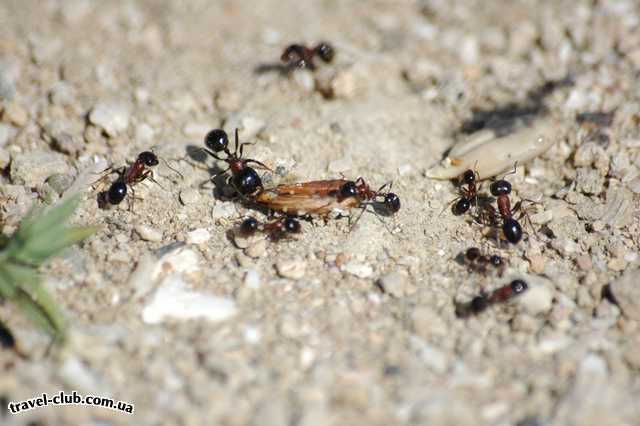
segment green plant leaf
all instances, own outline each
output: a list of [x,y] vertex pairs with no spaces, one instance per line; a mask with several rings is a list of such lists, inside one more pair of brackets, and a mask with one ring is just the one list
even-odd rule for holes
[[75,195],[47,210],[34,209],[27,215],[14,235],[0,245],[0,297],[16,304],[30,320],[52,336],[57,343],[63,343],[65,335],[65,322],[56,305],[43,286],[37,268],[49,258],[58,254],[65,248],[86,238],[97,231],[97,227],[66,227],[65,223],[73,213],[79,202],[81,196]]

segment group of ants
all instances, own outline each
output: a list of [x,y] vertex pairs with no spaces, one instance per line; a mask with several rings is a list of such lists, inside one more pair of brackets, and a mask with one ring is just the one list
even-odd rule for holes
[[[267,212],[272,219],[263,223],[252,216],[245,217],[233,231],[238,235],[248,237],[261,233],[274,242],[302,232],[299,218],[310,220],[315,216],[326,218],[333,214],[359,208],[361,212],[354,225],[369,206],[373,206],[375,211],[390,215],[399,211],[401,205],[399,197],[395,193],[384,190],[392,184],[386,184],[374,191],[361,176],[355,180],[340,179],[320,180],[278,185],[266,189],[259,174],[254,167],[268,171],[273,171],[259,160],[243,158],[244,147],[252,143],[239,143],[238,129],[235,130],[235,146],[233,152],[229,149],[229,137],[223,129],[213,129],[205,137],[203,151],[215,159],[226,163],[228,167],[211,177],[211,181],[227,172],[231,172],[226,183],[233,189],[234,197],[250,207]],[[513,186],[503,177],[493,181],[489,187],[492,198],[480,192],[479,175],[475,170],[467,170],[458,179],[459,196],[450,203],[453,214],[458,216],[470,213],[476,222],[495,229],[499,243],[502,235],[509,244],[516,244],[523,238],[523,230],[519,220],[528,219],[527,209],[523,207],[522,200],[511,207],[510,197]],[[96,183],[102,181],[115,172],[118,176],[106,191],[99,193],[98,200],[100,207],[121,204],[130,188],[135,200],[134,186],[148,179],[156,183],[151,168],[159,164],[159,157],[151,151],[143,151],[132,164],[118,168],[109,167]],[[469,302],[456,304],[456,313],[460,318],[477,314],[496,304],[503,303],[528,290],[527,282],[517,279],[491,292],[483,291]],[[333,59],[334,51],[330,44],[323,42],[312,48],[296,44],[287,47],[281,57],[289,70],[300,68],[316,69],[312,59],[317,56],[327,63]],[[494,268],[501,277],[506,263],[501,256],[483,254],[479,248],[472,247],[459,257],[474,272],[485,273]],[[492,203],[495,198],[497,209]],[[182,175],[167,164],[177,174]]]

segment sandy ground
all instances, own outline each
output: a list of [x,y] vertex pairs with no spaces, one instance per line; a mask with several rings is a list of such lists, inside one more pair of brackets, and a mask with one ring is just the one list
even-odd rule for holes
[[[73,222],[102,225],[101,231],[46,267],[46,283],[68,317],[72,341],[63,352],[46,357],[47,339],[6,303],[0,313],[30,358],[21,360],[11,351],[0,351],[0,396],[4,403],[64,390],[104,396],[136,404],[133,416],[97,407],[72,406],[39,408],[19,415],[0,413],[0,424],[63,425],[175,424],[264,425],[634,425],[640,424],[640,288],[637,284],[640,219],[640,90],[640,6],[634,1],[277,1],[4,1],[0,5],[0,160],[1,230],[9,235],[32,204],[78,188],[87,194]],[[206,131],[222,126],[229,132],[240,126],[242,140],[256,142],[245,151],[278,172],[264,175],[266,184],[361,175],[375,188],[391,180],[403,206],[394,218],[365,214],[351,233],[346,220],[303,222],[303,234],[284,242],[249,241],[245,250],[235,246],[228,232],[248,209],[218,197],[208,179],[221,164],[197,154]],[[515,197],[541,201],[523,242],[498,248],[468,216],[454,217],[446,205],[458,195],[453,183],[428,179],[424,175],[454,143],[483,128],[516,135],[536,120],[544,120],[558,138],[551,150],[510,175]],[[122,165],[150,147],[185,176],[182,180],[162,163],[157,168],[159,186],[148,181],[136,186],[135,205],[100,210],[89,184],[106,164]],[[329,41],[336,46],[336,63],[286,77],[273,68],[287,43]],[[530,290],[519,298],[469,319],[457,318],[454,305],[516,279],[526,279]],[[471,245],[508,259],[505,275],[475,273],[454,259]],[[612,113],[585,120],[580,113]]]

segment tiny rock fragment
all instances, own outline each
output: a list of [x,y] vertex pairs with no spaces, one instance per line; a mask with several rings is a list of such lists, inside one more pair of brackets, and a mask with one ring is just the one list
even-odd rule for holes
[[261,280],[260,275],[258,271],[254,269],[249,269],[245,275],[244,280],[244,285],[248,288],[255,290],[259,288],[261,284]]
[[528,290],[519,297],[519,302],[529,314],[535,316],[535,315],[547,313],[552,308],[553,295],[552,291],[547,286],[542,284],[534,285],[530,284]]
[[187,243],[192,244],[202,244],[208,241],[211,236],[210,232],[206,229],[202,228],[199,228],[194,230],[187,233],[186,238]]
[[576,189],[586,194],[599,194],[602,190],[604,183],[604,177],[596,170],[588,168],[578,168],[576,174]]
[[396,271],[383,275],[378,281],[379,286],[384,292],[396,297],[402,297],[407,295],[410,291],[410,284],[407,276],[397,271]]
[[350,274],[356,276],[360,278],[370,278],[373,274],[373,269],[370,265],[366,263],[362,263],[352,260],[342,265],[341,270]]
[[531,215],[530,218],[532,223],[542,225],[540,224],[545,224],[551,222],[553,218],[553,211],[551,210],[547,210]]
[[545,267],[545,257],[539,254],[535,254],[533,255],[528,256],[528,259],[530,263],[530,268],[531,272],[538,274],[540,274],[544,271]]
[[293,279],[299,279],[305,276],[307,263],[302,260],[296,259],[292,260],[280,261],[276,263],[276,269],[278,273],[281,277]]
[[103,129],[106,134],[111,137],[115,137],[116,136],[128,128],[130,119],[130,109],[128,105],[123,102],[110,102],[106,101],[97,103],[92,109],[89,115],[89,121],[93,124]]
[[23,184],[29,187],[34,187],[41,184],[50,176],[57,173],[64,174],[69,171],[65,156],[54,152],[37,150],[33,150],[28,152],[15,155],[11,163],[10,176],[13,183]]
[[8,122],[18,127],[23,127],[27,124],[28,118],[28,113],[23,107],[16,103],[12,102],[4,108],[3,119]]
[[192,188],[188,188],[181,191],[180,190],[179,198],[183,205],[192,205],[197,203],[200,199],[200,195],[198,191]]
[[248,257],[256,259],[261,257],[266,254],[267,245],[267,241],[263,238],[250,245],[243,251]]
[[148,324],[158,324],[170,320],[204,319],[214,322],[223,321],[232,317],[238,312],[233,300],[190,290],[186,288],[185,284],[177,275],[171,275],[165,278],[151,300],[144,308],[142,314],[143,321]]
[[152,242],[158,242],[162,241],[163,235],[162,231],[152,227],[145,225],[140,224],[135,227],[136,232],[137,232],[141,239]]

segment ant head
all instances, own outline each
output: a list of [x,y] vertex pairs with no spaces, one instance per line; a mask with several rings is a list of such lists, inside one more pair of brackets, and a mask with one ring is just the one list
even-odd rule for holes
[[453,210],[454,215],[458,216],[463,214],[467,212],[470,208],[471,207],[471,203],[470,199],[465,197],[461,197],[453,206],[452,210]]
[[508,195],[511,193],[512,187],[510,183],[503,179],[501,179],[491,183],[490,187],[490,191],[492,195],[497,197],[503,195]]
[[489,259],[490,263],[495,267],[498,267],[502,265],[503,263],[503,261],[501,257],[497,255],[491,255]]
[[462,181],[466,184],[471,184],[475,183],[476,179],[476,175],[474,171],[470,169],[466,171],[465,171],[463,175],[462,176]]
[[159,163],[158,158],[153,152],[149,151],[144,151],[138,155],[137,160],[145,165],[145,166],[149,166],[149,167],[157,165]]
[[329,63],[333,60],[335,56],[335,52],[331,44],[327,42],[320,42],[314,49],[315,52],[324,62]]
[[387,209],[391,212],[394,213],[398,212],[401,206],[401,203],[399,197],[394,193],[388,192],[390,193],[385,194],[384,199],[384,204]]
[[284,220],[284,228],[286,232],[291,233],[299,233],[301,230],[301,226],[299,221],[294,218],[288,217]]
[[475,247],[471,247],[466,251],[465,255],[466,259],[470,261],[474,261],[475,260],[481,256],[481,252],[479,248]]
[[358,196],[358,189],[356,183],[352,181],[347,181],[340,189],[340,197],[344,199],[345,198],[354,197]]
[[222,129],[214,129],[207,134],[205,138],[205,146],[215,153],[227,150],[228,146],[228,136],[226,132]]
[[483,296],[477,296],[472,299],[470,306],[473,313],[479,313],[485,310],[486,310],[489,305],[489,302],[487,298]]
[[515,294],[519,294],[527,290],[528,289],[528,285],[525,281],[518,279],[516,280],[515,280],[510,283],[510,287],[513,293]]
[[262,182],[260,177],[254,169],[250,167],[245,167],[236,174],[234,174],[231,180],[233,186],[240,194],[245,195],[252,194],[258,189],[262,187]]
[[244,219],[240,225],[239,229],[242,234],[245,235],[252,235],[257,231],[258,227],[258,221],[253,217],[249,217],[245,219]]

